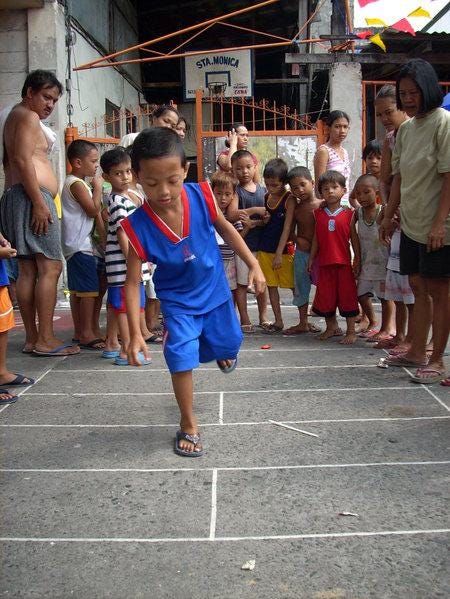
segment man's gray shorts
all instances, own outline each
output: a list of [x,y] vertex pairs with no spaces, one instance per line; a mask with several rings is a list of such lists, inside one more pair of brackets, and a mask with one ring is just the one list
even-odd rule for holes
[[37,254],[43,254],[47,259],[62,260],[60,229],[59,221],[53,196],[46,188],[40,188],[42,196],[51,214],[53,222],[48,224],[48,231],[46,235],[35,235],[31,228],[32,204],[22,184],[16,184],[5,190],[0,200],[0,229],[5,238],[10,242],[12,247],[17,250],[17,258],[31,258]]

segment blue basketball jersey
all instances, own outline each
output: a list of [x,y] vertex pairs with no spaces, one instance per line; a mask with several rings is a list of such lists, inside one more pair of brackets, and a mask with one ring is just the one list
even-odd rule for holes
[[188,183],[183,186],[181,197],[183,212],[183,229],[181,238],[177,236],[146,202],[131,215],[121,221],[121,225],[135,251],[142,261],[147,261],[157,265],[153,278],[156,292],[164,316],[179,314],[204,314],[227,301],[231,296],[215,234],[214,223],[218,216],[216,204],[208,183]]

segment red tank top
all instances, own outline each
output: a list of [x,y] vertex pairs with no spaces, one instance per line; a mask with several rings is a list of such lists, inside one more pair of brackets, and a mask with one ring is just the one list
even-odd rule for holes
[[315,229],[318,246],[318,254],[319,264],[323,266],[340,264],[347,265],[351,264],[351,257],[349,244],[350,236],[350,225],[353,215],[353,211],[347,208],[341,207],[332,214],[327,208],[321,208],[314,210],[314,215],[316,223]]

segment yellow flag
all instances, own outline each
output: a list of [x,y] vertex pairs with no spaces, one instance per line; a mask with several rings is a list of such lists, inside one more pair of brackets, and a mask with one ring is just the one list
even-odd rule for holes
[[387,27],[387,25],[383,20],[376,18],[365,18],[367,25],[377,25]]
[[426,17],[430,18],[431,16],[429,12],[421,7],[418,8],[407,15],[409,17]]
[[377,45],[385,52],[386,52],[386,47],[382,39],[381,38],[380,34],[376,34],[369,38],[371,42]]

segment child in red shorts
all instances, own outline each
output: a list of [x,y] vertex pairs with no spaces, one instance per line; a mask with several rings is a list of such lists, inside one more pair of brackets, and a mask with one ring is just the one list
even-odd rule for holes
[[[359,312],[355,278],[360,270],[360,245],[354,222],[352,210],[341,206],[341,199],[346,192],[346,185],[344,176],[338,172],[329,170],[322,174],[319,179],[318,188],[324,200],[326,205],[314,211],[315,223],[315,231],[307,270],[311,271],[313,262],[317,254],[319,262],[319,272],[316,292],[312,309],[314,313],[325,317],[326,323],[326,330],[318,337],[323,340],[333,337],[335,333],[335,312],[338,307],[341,315],[347,320],[347,329],[346,334],[340,343],[345,345],[354,343],[356,339],[355,328],[355,319]],[[350,241],[354,252],[353,268],[351,262]]]
[[[7,349],[8,331],[14,327],[14,318],[13,309],[8,290],[9,281],[4,262],[4,259],[15,257],[17,252],[10,246],[9,242],[0,235],[0,386],[32,385],[35,381],[32,379],[23,375],[9,372],[6,366],[6,357]],[[0,389],[0,405],[14,403],[18,398],[4,389]]]

